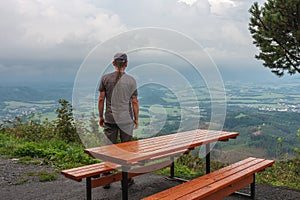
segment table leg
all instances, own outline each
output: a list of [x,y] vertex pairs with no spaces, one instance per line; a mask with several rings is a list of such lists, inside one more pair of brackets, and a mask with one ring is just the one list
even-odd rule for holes
[[250,195],[251,199],[255,199],[255,180],[256,182],[255,177],[255,172],[253,175],[253,183],[251,183],[250,188]]
[[207,144],[206,145],[206,174],[210,173],[210,143],[209,143]]
[[122,168],[122,178],[121,182],[122,188],[122,200],[128,200],[128,167],[124,166]]
[[86,180],[86,196],[87,200],[91,200],[92,198],[91,183],[91,177],[87,177]]
[[172,165],[171,163],[170,170],[170,177],[173,178],[174,178],[175,174],[175,166],[174,161],[175,163],[174,157],[171,157]]

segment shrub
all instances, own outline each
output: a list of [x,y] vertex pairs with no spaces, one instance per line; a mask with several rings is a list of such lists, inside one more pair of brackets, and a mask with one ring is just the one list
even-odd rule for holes
[[43,121],[36,119],[35,120],[35,115],[36,114],[32,113],[29,115],[25,115],[20,117],[16,116],[13,120],[9,120],[4,123],[2,130],[8,135],[10,135],[19,138],[21,138],[27,141],[39,141],[54,138],[55,134],[54,130],[54,125],[53,123],[48,121],[47,119]]
[[27,142],[23,145],[21,145],[15,148],[13,155],[16,156],[20,157],[24,157],[28,156],[32,158],[41,158],[45,156],[46,155],[45,150],[37,146],[37,144],[33,142]]

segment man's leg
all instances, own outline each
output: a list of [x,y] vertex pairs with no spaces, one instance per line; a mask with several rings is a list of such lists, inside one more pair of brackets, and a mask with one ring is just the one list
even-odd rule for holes
[[[124,124],[119,126],[120,130],[120,139],[122,143],[125,142],[132,141],[133,135],[132,137],[133,133],[134,124],[125,124],[124,126]],[[128,181],[128,186],[130,186],[134,184],[134,182],[133,178],[129,178]]]
[[[118,127],[116,125],[112,124],[105,123],[104,131],[105,137],[105,144],[108,145],[115,144],[117,143]],[[109,189],[110,188],[110,184],[108,184],[102,187],[105,189]],[[103,176],[106,176],[112,173],[108,172],[106,173],[104,173]]]
[[132,141],[133,135],[133,131],[134,125],[133,123],[131,124],[125,124],[119,125],[120,131],[120,138],[122,143],[125,142]]
[[106,145],[117,144],[118,128],[116,124],[113,124],[105,123],[104,130],[105,139],[105,143]]

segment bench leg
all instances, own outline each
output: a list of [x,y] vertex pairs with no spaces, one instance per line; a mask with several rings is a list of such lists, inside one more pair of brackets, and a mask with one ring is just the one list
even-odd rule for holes
[[239,192],[237,191],[232,194],[234,194],[249,198],[255,200],[255,174],[252,175],[253,179],[252,178],[253,182],[250,183],[250,194],[248,193]]
[[210,172],[210,143],[206,144],[206,174],[209,174]]
[[87,200],[91,200],[92,198],[92,193],[91,189],[92,191],[91,186],[91,177],[87,177],[86,180],[86,196]]
[[172,179],[175,175],[175,170],[174,157],[171,157],[172,165],[171,163],[170,170],[170,176]]
[[255,200],[253,199],[255,199],[255,174],[253,174],[253,183],[251,183],[250,188],[251,192],[250,190],[250,195],[251,199]]

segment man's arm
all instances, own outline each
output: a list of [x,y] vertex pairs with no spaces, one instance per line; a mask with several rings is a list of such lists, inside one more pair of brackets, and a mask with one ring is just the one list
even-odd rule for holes
[[134,119],[135,129],[139,128],[138,127],[138,119],[139,109],[139,105],[138,101],[137,96],[132,96],[132,101],[133,109]]
[[100,94],[98,98],[98,105],[99,121],[99,125],[103,127],[104,125],[104,116],[103,118],[104,106],[105,96],[105,92],[100,92]]

